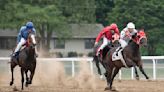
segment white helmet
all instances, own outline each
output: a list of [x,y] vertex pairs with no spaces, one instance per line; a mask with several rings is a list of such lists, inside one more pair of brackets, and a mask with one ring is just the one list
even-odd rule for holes
[[127,28],[131,28],[135,29],[135,24],[131,22],[130,22],[127,24]]

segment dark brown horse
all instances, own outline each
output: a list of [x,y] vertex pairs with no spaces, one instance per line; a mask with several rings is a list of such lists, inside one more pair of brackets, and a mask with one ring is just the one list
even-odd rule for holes
[[[28,84],[32,84],[32,80],[35,72],[36,64],[35,49],[36,42],[34,36],[33,32],[32,34],[31,32],[28,37],[27,44],[26,44],[27,46],[19,52],[18,58],[12,57],[11,58],[11,63],[10,61],[11,66],[10,64],[11,69],[12,77],[10,84],[10,86],[12,86],[14,82],[14,76],[13,72],[15,67],[18,65],[20,66],[21,70],[21,74],[22,80],[21,78],[22,82],[21,80],[22,84],[22,89],[23,91],[24,79],[24,73],[26,76],[26,86],[27,88]],[[28,73],[29,70],[30,72],[30,78],[29,78],[27,73]]]
[[122,50],[122,54],[125,61],[126,65],[121,62],[123,61],[119,60],[113,61],[112,58],[113,53],[115,52],[116,48],[113,48],[108,52],[109,56],[107,56],[105,61],[104,61],[106,65],[107,77],[106,76],[107,80],[107,88],[106,86],[105,90],[115,90],[112,87],[112,85],[114,78],[119,71],[120,68],[123,67],[127,66],[128,67],[134,67],[136,75],[136,77],[139,77],[137,71],[136,66],[138,66],[143,75],[147,78],[145,79],[149,79],[149,78],[144,71],[143,67],[143,63],[141,59],[141,55],[139,50],[140,46],[146,46],[147,44],[147,39],[145,34],[144,31],[139,31],[135,37],[131,40],[130,41],[126,47]]
[[103,49],[101,54],[103,55],[96,56],[97,51],[100,46],[100,45],[95,46],[93,49],[93,53],[94,53],[93,57],[93,61],[95,62],[97,68],[98,74],[99,74],[101,79],[102,79],[102,75],[103,76],[101,72],[101,70],[99,64],[100,62],[105,69],[105,64],[103,62],[106,56],[106,55],[111,48],[120,46],[119,42],[118,41],[119,39],[117,38],[119,38],[117,34],[115,34],[111,37],[113,37],[113,39],[111,43],[111,44],[108,45]]

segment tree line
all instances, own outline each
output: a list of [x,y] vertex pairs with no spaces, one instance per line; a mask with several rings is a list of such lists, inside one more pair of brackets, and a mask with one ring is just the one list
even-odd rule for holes
[[162,0],[0,0],[0,28],[2,29],[9,28],[14,29],[18,29],[19,31],[20,26],[24,24],[27,21],[33,21],[36,27],[38,33],[40,37],[40,41],[42,45],[43,48],[45,48],[49,49],[50,40],[53,30],[59,37],[63,38],[63,34],[65,38],[71,37],[71,35],[69,31],[69,24],[91,23],[100,23],[106,26],[114,22],[118,24],[120,31],[124,28],[126,24],[130,21],[134,22],[136,24],[136,28],[144,28],[148,37],[148,48],[142,48],[142,50],[141,51],[143,55],[163,55],[164,53],[164,36],[163,38],[164,32],[163,33],[164,25],[164,1]]

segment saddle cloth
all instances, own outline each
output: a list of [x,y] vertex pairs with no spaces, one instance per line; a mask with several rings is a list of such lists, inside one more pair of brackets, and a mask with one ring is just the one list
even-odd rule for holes
[[116,51],[120,48],[118,47],[112,55],[112,60],[113,62],[117,60],[120,60],[125,67],[128,68],[128,67],[123,57],[122,53],[121,53],[123,49],[119,50],[118,52],[118,56],[116,55],[117,53]]

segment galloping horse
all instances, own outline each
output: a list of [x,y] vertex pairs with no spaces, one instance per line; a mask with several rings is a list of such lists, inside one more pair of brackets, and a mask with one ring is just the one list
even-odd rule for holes
[[[21,72],[22,82],[21,80],[22,84],[22,89],[23,91],[24,77],[24,73],[26,76],[26,87],[28,87],[28,84],[32,84],[32,80],[35,72],[36,64],[35,48],[36,42],[35,37],[33,33],[29,33],[28,39],[26,45],[26,47],[19,52],[18,58],[12,57],[11,58],[10,66],[11,68],[12,78],[10,84],[11,87],[14,82],[13,72],[15,67],[18,65],[21,67]],[[30,75],[30,80],[29,78],[27,73],[28,73],[29,70],[31,74]]]
[[103,55],[96,56],[97,50],[99,47],[99,45],[93,48],[93,53],[94,53],[93,57],[93,61],[95,61],[96,66],[98,70],[97,69],[99,76],[100,74],[100,78],[102,78],[102,75],[101,70],[99,64],[100,62],[105,69],[105,64],[103,62],[105,58],[106,55],[110,49],[114,47],[118,47],[119,45],[119,41],[118,43],[119,37],[117,34],[115,34],[111,37],[113,37],[113,39],[111,43],[112,44],[107,45],[102,51],[102,53],[99,53]]
[[106,64],[107,78],[106,76],[107,80],[107,88],[106,86],[105,90],[116,90],[112,88],[112,86],[113,80],[116,75],[121,67],[134,67],[136,75],[136,77],[139,77],[137,71],[136,66],[138,66],[143,75],[147,78],[145,79],[149,79],[149,78],[144,71],[143,67],[143,63],[141,59],[140,51],[139,50],[140,46],[145,46],[143,47],[147,46],[147,39],[144,31],[139,31],[135,37],[130,40],[130,41],[126,47],[122,50],[122,55],[126,64],[126,65],[120,60],[113,61],[112,56],[114,53],[116,49],[117,48],[113,48],[108,52],[108,56],[106,56],[106,58],[105,62],[107,65]]

